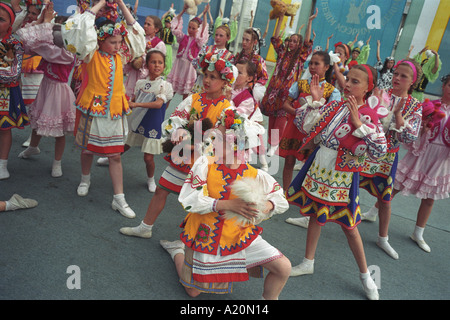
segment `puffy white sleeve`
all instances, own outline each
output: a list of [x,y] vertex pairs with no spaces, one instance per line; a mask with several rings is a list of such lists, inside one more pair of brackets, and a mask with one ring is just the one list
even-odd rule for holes
[[175,111],[171,114],[169,118],[162,123],[162,131],[165,136],[169,137],[179,128],[184,128],[188,124],[190,116],[190,112],[192,108],[192,95],[190,95],[185,99],[176,107]]
[[261,184],[263,187],[264,193],[267,194],[267,200],[273,203],[274,209],[269,213],[269,217],[275,214],[281,214],[289,209],[289,204],[285,197],[283,188],[280,185],[271,175],[264,171],[258,169],[258,172],[256,178]]
[[208,157],[204,156],[200,156],[194,163],[183,185],[178,198],[184,209],[189,212],[194,212],[200,214],[206,214],[214,211],[214,207],[218,199],[213,198],[208,195],[207,187]]
[[164,81],[161,86],[161,90],[160,91],[157,95],[156,97],[161,99],[166,103],[172,99],[174,95],[173,89],[171,83],[167,81]]
[[139,23],[135,20],[132,24],[126,24],[127,36],[129,46],[132,57],[132,60],[138,57],[145,55],[146,51],[145,32]]
[[78,13],[71,16],[61,28],[61,33],[64,47],[69,51],[76,54],[77,58],[86,62],[89,62],[98,47],[97,38],[97,34],[94,26],[95,24],[95,16],[91,11],[86,11],[82,14]]

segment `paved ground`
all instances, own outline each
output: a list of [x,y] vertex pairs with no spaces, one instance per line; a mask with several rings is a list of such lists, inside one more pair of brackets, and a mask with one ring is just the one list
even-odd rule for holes
[[[0,182],[0,199],[8,199],[14,193],[37,199],[40,203],[35,209],[0,213],[0,299],[7,300],[23,299],[102,300],[191,300],[179,283],[170,256],[158,245],[161,239],[177,240],[180,230],[178,226],[185,215],[175,196],[170,196],[166,207],[158,220],[151,239],[127,237],[119,233],[119,227],[137,225],[143,218],[152,195],[146,189],[146,176],[142,155],[138,149],[132,149],[123,156],[125,194],[128,202],[138,215],[135,219],[127,219],[111,209],[112,189],[107,167],[93,166],[90,194],[86,197],[77,197],[76,190],[80,176],[79,153],[73,143],[73,137],[68,137],[63,162],[63,177],[54,179],[50,176],[54,141],[48,138],[41,141],[41,155],[24,161],[16,156],[24,149],[20,146],[30,133],[28,129],[13,131],[13,143],[8,166],[12,178]],[[414,227],[419,200],[412,197],[398,196],[393,203],[393,213],[390,228],[390,242],[400,255],[400,260],[393,260],[375,245],[378,223],[363,222],[359,227],[364,243],[368,264],[379,266],[381,283],[380,298],[384,300],[446,300],[450,298],[448,275],[450,261],[449,236],[450,229],[449,200],[437,201],[425,233],[425,238],[433,251],[427,254],[408,238]],[[343,233],[338,225],[328,224],[323,229],[317,252],[314,274],[290,279],[279,298],[287,300],[364,300],[365,296],[358,278],[358,270]],[[263,237],[282,251],[295,265],[301,261],[305,250],[306,230],[285,223],[286,218],[299,216],[297,208],[291,207],[287,212],[263,223]],[[202,295],[196,300],[230,300],[261,299],[263,279],[252,279],[248,282],[235,284],[234,291],[231,295]],[[68,266],[79,266],[81,289],[69,289],[66,282],[73,273]],[[365,192],[361,190],[362,208],[367,210],[375,200]],[[158,178],[166,164],[161,156],[156,158]],[[280,169],[274,175],[280,182],[283,160],[276,157],[274,161],[279,161]],[[169,109],[168,114],[180,100],[176,96]]]

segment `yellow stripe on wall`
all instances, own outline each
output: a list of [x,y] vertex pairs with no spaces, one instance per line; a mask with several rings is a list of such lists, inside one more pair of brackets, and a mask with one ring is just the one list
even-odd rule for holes
[[450,0],[441,0],[439,5],[432,25],[427,39],[426,44],[429,48],[438,51],[448,23],[450,15]]

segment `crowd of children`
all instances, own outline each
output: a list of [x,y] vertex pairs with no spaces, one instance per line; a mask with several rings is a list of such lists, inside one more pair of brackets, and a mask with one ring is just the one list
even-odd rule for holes
[[[141,148],[146,168],[148,190],[153,194],[144,218],[138,226],[120,228],[123,235],[151,238],[154,224],[164,209],[168,196],[174,194],[187,214],[181,225],[180,241],[160,241],[175,263],[180,281],[192,298],[203,292],[230,293],[234,282],[246,281],[250,275],[261,275],[256,269],[268,269],[262,295],[263,299],[277,299],[289,277],[313,273],[315,254],[322,226],[333,221],[341,226],[355,259],[364,291],[369,299],[379,299],[378,290],[369,273],[362,240],[357,228],[362,220],[379,221],[378,246],[394,259],[400,258],[388,241],[391,203],[398,192],[422,198],[412,239],[426,252],[431,250],[422,237],[435,200],[449,198],[450,178],[449,152],[450,76],[443,77],[442,98],[434,101],[422,100],[426,83],[437,79],[441,64],[437,51],[427,51],[427,59],[420,61],[421,55],[395,62],[393,57],[381,60],[379,40],[377,44],[377,64],[373,67],[366,64],[370,49],[370,36],[365,46],[357,45],[357,36],[350,44],[336,43],[332,52],[313,49],[312,23],[319,13],[317,9],[309,18],[304,36],[296,34],[281,38],[282,15],[278,17],[271,43],[278,57],[270,82],[265,61],[258,50],[263,40],[258,29],[251,27],[243,31],[241,51],[235,54],[229,50],[229,43],[236,40],[237,15],[229,26],[222,13],[210,30],[207,20],[212,20],[209,3],[199,15],[186,20],[187,4],[176,15],[173,5],[161,18],[149,14],[142,26],[136,21],[137,1],[133,10],[121,0],[78,0],[78,11],[70,17],[56,16],[51,0],[26,0],[26,9],[21,9],[20,0],[12,0],[11,5],[0,3],[1,66],[0,71],[0,179],[10,178],[7,164],[12,143],[12,129],[30,125],[32,130],[28,147],[17,156],[24,159],[39,155],[41,137],[55,137],[55,151],[51,174],[54,178],[63,176],[62,161],[67,134],[73,134],[80,151],[81,179],[76,192],[80,197],[87,196],[91,187],[90,174],[94,156],[101,156],[99,163],[108,165],[114,194],[111,207],[127,218],[137,216],[125,199],[121,155],[135,145]],[[298,206],[302,217],[286,221],[308,229],[304,260],[293,268],[288,258],[261,237],[260,221],[287,210],[290,204]],[[276,153],[284,159],[282,186],[268,173],[263,136],[264,116],[268,117],[269,158]],[[0,201],[0,212],[34,207],[38,202],[14,194],[8,201]],[[376,204],[367,213],[361,213],[359,195],[360,187],[376,197]],[[157,183],[154,157],[163,154],[167,164]],[[236,185],[257,181],[252,201]],[[176,93],[183,100],[167,118],[166,109]],[[259,156],[261,169],[254,168],[249,161],[254,154]],[[402,160],[398,158],[401,144],[409,150]],[[247,222],[240,224],[225,212],[231,212]],[[302,166],[294,178],[294,166],[298,160]],[[173,44],[179,47],[172,57]]]

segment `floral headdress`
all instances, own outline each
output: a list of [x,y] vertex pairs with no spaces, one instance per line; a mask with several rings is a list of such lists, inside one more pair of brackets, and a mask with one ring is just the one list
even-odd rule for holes
[[32,5],[36,6],[36,8],[40,10],[41,8],[42,10],[43,5],[43,1],[41,0],[25,0],[25,4],[27,8]]
[[98,40],[104,40],[109,37],[114,36],[120,35],[125,36],[127,35],[127,31],[124,24],[122,23],[117,23],[113,24],[109,23],[102,26],[97,29],[97,34]]
[[234,66],[229,61],[222,58],[217,54],[212,53],[208,53],[200,58],[200,66],[203,70],[203,68],[207,68],[207,70],[211,72],[215,70],[218,71],[222,79],[227,81],[230,86],[236,81],[237,75],[234,70]]
[[[106,9],[103,15],[106,19],[110,20],[115,21],[117,20],[119,15],[118,12],[118,4],[113,2],[107,1],[105,9]],[[80,10],[80,13],[82,13],[89,9],[91,6],[92,0],[77,0],[77,4]],[[26,0],[29,1],[37,1],[35,0]],[[41,0],[36,0],[39,1]]]

